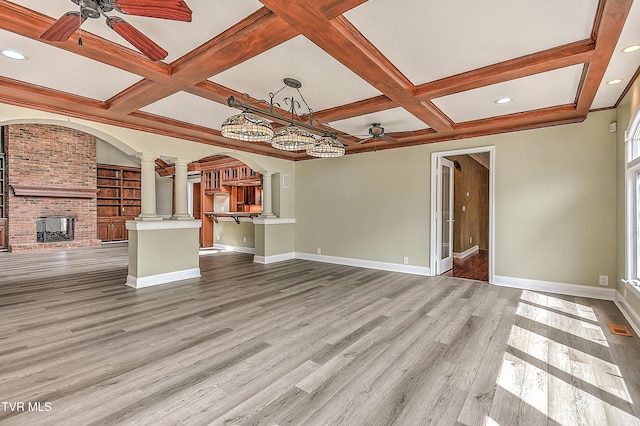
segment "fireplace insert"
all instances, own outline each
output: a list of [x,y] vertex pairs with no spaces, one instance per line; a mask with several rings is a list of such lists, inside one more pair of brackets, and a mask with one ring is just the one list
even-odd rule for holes
[[74,218],[67,216],[50,216],[50,217],[37,218],[36,224],[37,242],[43,243],[45,242],[70,241],[74,239]]

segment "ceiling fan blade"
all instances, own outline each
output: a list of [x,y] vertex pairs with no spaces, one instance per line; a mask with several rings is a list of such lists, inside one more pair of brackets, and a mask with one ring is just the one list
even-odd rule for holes
[[132,15],[149,17],[165,19],[188,22],[192,22],[192,11],[183,0],[112,0],[113,7],[117,10],[123,13]]
[[86,18],[82,17],[79,12],[68,12],[60,18],[48,29],[39,37],[42,39],[52,41],[67,41],[73,33],[79,29],[81,25],[85,22]]
[[383,139],[388,142],[391,143],[398,143],[400,142],[396,139],[388,135],[384,135],[381,139]]
[[168,54],[167,52],[154,42],[131,25],[122,19],[117,17],[108,17],[107,22],[108,26],[125,39],[151,60],[156,61],[164,59]]

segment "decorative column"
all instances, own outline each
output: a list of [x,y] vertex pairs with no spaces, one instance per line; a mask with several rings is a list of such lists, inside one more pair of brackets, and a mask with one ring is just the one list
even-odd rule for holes
[[183,159],[176,159],[174,162],[175,171],[174,176],[175,211],[171,219],[182,220],[194,219],[188,214],[187,169],[188,161]]
[[273,217],[274,215],[272,211],[272,177],[275,173],[273,172],[266,171],[262,173],[262,181],[263,197],[262,201],[263,205],[263,211],[261,215],[263,217]]
[[135,220],[163,220],[157,215],[156,208],[155,165],[156,156],[151,154],[143,154],[140,156],[141,160],[141,213]]

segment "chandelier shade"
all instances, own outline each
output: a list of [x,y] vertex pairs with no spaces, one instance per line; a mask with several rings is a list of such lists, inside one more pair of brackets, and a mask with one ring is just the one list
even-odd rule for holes
[[316,141],[314,145],[306,150],[307,154],[311,156],[322,158],[330,158],[343,156],[345,154],[345,150],[344,145],[335,139],[325,136]]
[[269,122],[265,119],[246,110],[239,114],[231,116],[224,121],[221,127],[221,132],[224,137],[249,142],[266,142],[270,141],[274,134],[274,132]]
[[[234,115],[226,119],[221,126],[221,132],[224,137],[250,142],[270,142],[273,148],[288,151],[301,151],[306,150],[308,155],[319,157],[337,157],[345,154],[345,146],[337,141],[338,133],[325,126],[318,127],[314,126],[313,112],[299,90],[302,86],[301,82],[292,78],[284,78],[284,87],[277,91],[269,93],[270,101],[260,101],[247,94],[241,96],[250,100],[251,104],[240,101],[233,96],[227,98],[228,107],[244,109],[241,114]],[[275,102],[275,97],[287,87],[296,90],[307,111],[307,122],[300,117],[296,111],[302,106],[293,96],[284,98],[284,103],[289,106],[290,117],[283,115],[276,111],[275,106],[280,107],[279,103]],[[290,123],[287,127],[275,133],[267,119],[282,123]],[[268,104],[268,109],[258,104]],[[317,140],[315,134],[322,135]]]
[[287,151],[294,151],[305,150],[314,146],[316,141],[313,135],[305,130],[293,124],[288,126],[284,129],[276,133],[271,140],[271,145],[275,148]]

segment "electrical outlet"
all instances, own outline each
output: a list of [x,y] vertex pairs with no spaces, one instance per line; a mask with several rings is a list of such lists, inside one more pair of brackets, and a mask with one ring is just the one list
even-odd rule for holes
[[243,237],[243,242],[247,243],[245,242],[247,242],[247,237]]
[[469,241],[469,243],[472,243],[473,242],[473,238],[474,237],[470,236]]
[[409,257],[405,257],[407,256],[403,257],[403,264],[408,265],[409,263]]
[[322,253],[322,249],[318,247],[316,250],[317,255],[321,255]]
[[219,241],[220,239],[220,235],[216,235],[216,240]]
[[599,278],[599,285],[604,286],[608,286],[608,276],[604,275],[600,275]]

